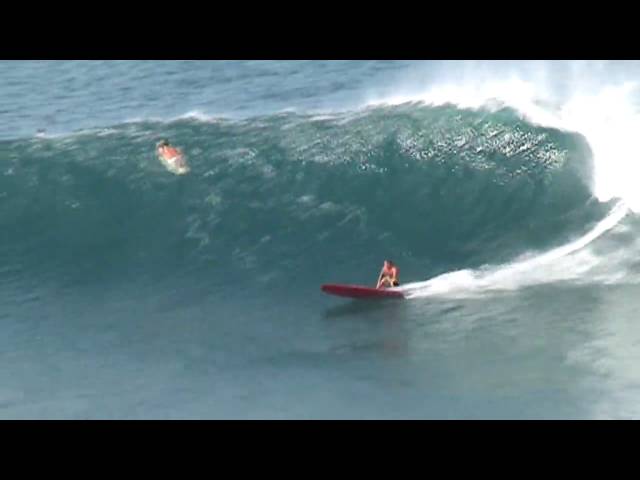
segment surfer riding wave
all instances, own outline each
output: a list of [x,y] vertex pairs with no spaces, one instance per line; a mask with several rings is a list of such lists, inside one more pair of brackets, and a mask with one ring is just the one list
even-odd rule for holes
[[391,287],[395,287],[399,286],[399,269],[393,262],[389,260],[385,260],[383,266],[379,275],[376,287],[377,289]]

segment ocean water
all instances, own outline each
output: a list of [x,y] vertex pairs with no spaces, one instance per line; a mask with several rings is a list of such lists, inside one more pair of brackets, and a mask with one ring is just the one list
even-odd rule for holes
[[[640,212],[639,168],[640,97],[639,62],[252,61],[0,61],[0,419],[192,419],[439,419],[638,418],[640,414]],[[398,264],[405,301],[352,301],[322,294],[321,283],[373,284],[385,257]],[[155,143],[164,137],[183,150],[192,171],[176,177],[155,156]]]

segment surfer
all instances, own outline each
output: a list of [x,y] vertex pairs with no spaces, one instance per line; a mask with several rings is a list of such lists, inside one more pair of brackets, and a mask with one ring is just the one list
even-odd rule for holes
[[399,282],[398,278],[399,274],[399,270],[395,264],[389,260],[385,260],[381,271],[378,280],[376,288],[378,289],[388,287],[395,287],[399,286]]
[[179,149],[176,148],[171,145],[168,140],[163,140],[157,143],[157,151],[158,155],[166,161],[174,165],[179,168],[187,167],[182,154]]

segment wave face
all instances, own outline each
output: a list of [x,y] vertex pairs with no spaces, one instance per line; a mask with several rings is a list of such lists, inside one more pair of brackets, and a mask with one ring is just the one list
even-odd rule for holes
[[[7,140],[0,143],[0,155],[6,158],[0,178],[0,219],[9,226],[0,243],[10,277],[63,279],[72,284],[147,278],[167,278],[235,284],[249,279],[264,283],[301,281],[318,284],[322,281],[371,282],[383,258],[390,257],[403,267],[402,275],[422,279],[450,270],[503,262],[523,253],[556,247],[581,234],[602,219],[608,207],[592,198],[593,164],[589,146],[581,135],[533,125],[508,108],[486,111],[409,103],[397,106],[377,106],[350,113],[315,116],[290,113],[269,115],[240,121],[212,121],[184,118],[165,123],[147,122],[128,123],[59,137]],[[166,171],[154,155],[155,142],[165,136],[186,152],[192,171],[180,178]]]
[[[637,134],[640,130],[640,62],[322,61],[0,61],[0,380],[0,418],[640,418],[638,287],[640,280],[640,170]],[[407,301],[352,302],[323,295],[318,287],[325,282],[373,284],[384,257],[396,260]],[[153,151],[161,137],[184,149],[192,172],[179,177],[166,170]]]

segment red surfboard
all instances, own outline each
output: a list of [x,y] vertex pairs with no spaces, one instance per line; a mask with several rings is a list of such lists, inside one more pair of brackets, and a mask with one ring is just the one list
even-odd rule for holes
[[384,289],[378,289],[364,286],[352,285],[326,284],[321,286],[322,291],[328,294],[345,297],[361,299],[372,298],[405,298],[402,292],[396,290]]

